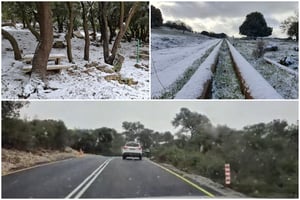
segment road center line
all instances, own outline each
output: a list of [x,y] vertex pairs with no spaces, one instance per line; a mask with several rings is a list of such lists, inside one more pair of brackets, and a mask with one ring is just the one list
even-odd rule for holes
[[[74,198],[79,198],[88,188],[92,183],[100,174],[103,170],[108,164],[112,159],[113,158],[109,159],[108,159],[103,163],[94,171],[80,184],[70,193],[64,198],[71,198],[74,194],[78,193],[77,194]],[[82,186],[86,185],[85,186],[85,187]]]
[[202,192],[206,194],[207,196],[211,197],[215,197],[214,195],[202,188],[196,184],[192,182],[178,174],[169,169],[154,162],[150,160],[148,161],[155,165],[172,174],[173,175],[174,175],[185,182]]

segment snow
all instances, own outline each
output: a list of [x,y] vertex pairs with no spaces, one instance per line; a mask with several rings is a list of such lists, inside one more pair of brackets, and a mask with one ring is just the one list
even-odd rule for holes
[[219,43],[214,49],[211,53],[201,65],[191,78],[177,94],[176,93],[175,99],[194,99],[198,98],[203,95],[206,91],[205,90],[205,84],[207,84],[211,79],[213,74],[212,73],[212,67],[216,64],[218,55],[218,53],[223,42],[219,42]]
[[252,97],[256,99],[282,99],[282,96],[278,94],[272,86],[248,63],[246,59],[242,57],[240,53],[227,41],[231,54],[244,81],[244,85]]
[[152,29],[151,40],[151,57],[152,61],[151,80],[151,96],[155,98],[155,97],[159,97],[162,93],[166,92],[174,82],[180,78],[183,74],[194,62],[196,60],[204,56],[204,55],[208,49],[217,44],[221,40],[215,39],[208,39],[205,37],[190,33],[182,34],[182,32],[174,34],[174,30],[168,30],[164,28],[160,30]]
[[[49,89],[43,90],[37,94],[32,94],[28,99],[149,99],[149,72],[144,69],[139,69],[133,66],[136,64],[135,53],[136,55],[136,42],[126,43],[121,43],[121,47],[118,52],[126,58],[119,74],[124,78],[131,78],[135,81],[139,81],[137,85],[133,85],[121,84],[117,81],[106,81],[104,77],[111,74],[99,70],[95,67],[85,67],[85,65],[94,62],[101,66],[106,66],[103,57],[103,50],[102,46],[98,47],[90,45],[90,62],[83,60],[84,39],[72,38],[72,46],[73,60],[76,65],[67,70],[63,70],[61,73],[57,73],[49,71],[47,73],[47,83]],[[1,72],[2,82],[2,99],[18,99],[30,77],[22,71],[22,67],[26,64],[20,61],[15,61],[11,45],[8,41],[2,38],[2,68]],[[35,50],[37,43],[34,37],[29,30],[18,28],[3,27],[13,35],[18,42],[19,46],[23,51],[23,55],[33,54]],[[66,55],[66,48],[64,49],[52,49],[51,54],[61,54]],[[60,36],[53,40],[65,41],[64,34],[53,33]],[[140,50],[144,52],[149,52],[149,45],[143,45]],[[145,65],[149,66],[149,61],[142,58],[139,64]],[[67,59],[63,59],[60,64],[65,65],[70,64]],[[31,88],[25,88],[25,90],[30,89]]]
[[227,44],[224,40],[220,49],[219,54],[218,60],[212,80],[211,87],[211,94],[207,94],[207,97],[211,97],[213,99],[245,99],[245,95],[242,92],[242,91],[239,80],[236,73],[235,72],[234,65],[232,61],[229,49]]
[[286,66],[280,64],[275,61],[270,59],[266,57],[264,57],[265,60],[270,63],[288,72],[291,74],[292,74],[298,77],[298,73],[295,71],[291,69],[286,67]]
[[[269,63],[262,58],[256,58],[253,56],[253,52],[257,47],[257,40],[252,40],[234,39],[234,46],[249,63],[260,73],[263,77],[283,98],[288,99],[298,99],[298,77],[284,69],[277,66]],[[295,62],[290,66],[285,68],[298,72],[298,52],[293,49],[298,46],[298,43],[294,41],[278,39],[270,38],[264,38],[263,40],[266,45],[278,46],[278,51],[274,51],[266,52],[264,56],[278,63],[281,59],[287,56],[291,56]]]

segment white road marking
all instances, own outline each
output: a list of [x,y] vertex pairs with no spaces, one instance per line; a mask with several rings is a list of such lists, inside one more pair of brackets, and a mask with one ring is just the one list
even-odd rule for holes
[[88,188],[95,180],[101,173],[104,169],[109,163],[113,158],[107,160],[103,163],[94,171],[80,184],[69,194],[64,198],[70,198],[77,193],[77,195],[73,198],[78,198],[82,196],[83,194]]

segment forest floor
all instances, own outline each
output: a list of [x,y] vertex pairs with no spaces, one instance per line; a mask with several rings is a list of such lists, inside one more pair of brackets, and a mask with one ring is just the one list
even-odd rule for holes
[[[30,95],[29,99],[149,99],[149,44],[142,44],[140,50],[141,54],[138,66],[136,59],[136,40],[130,43],[126,42],[121,42],[121,48],[117,51],[126,58],[119,73],[110,73],[100,69],[113,67],[105,64],[103,57],[103,46],[98,42],[91,42],[90,49],[90,61],[83,61],[84,49],[84,39],[75,37],[71,39],[72,45],[73,63],[69,63],[67,58],[63,59],[61,64],[68,65],[72,65],[72,67],[59,73],[51,71],[47,71],[47,84],[49,89]],[[22,93],[26,84],[29,80],[30,76],[23,71],[24,62],[14,60],[14,56],[11,45],[8,40],[2,38],[2,57],[1,61],[2,95],[2,99],[17,99],[22,98]],[[17,26],[17,28],[3,27],[15,37],[18,43],[23,55],[34,54],[37,42],[29,30]],[[59,49],[53,47],[50,54],[62,54],[67,57],[67,48]],[[57,36],[53,41],[62,41],[66,44],[64,37],[66,34],[53,33]]]

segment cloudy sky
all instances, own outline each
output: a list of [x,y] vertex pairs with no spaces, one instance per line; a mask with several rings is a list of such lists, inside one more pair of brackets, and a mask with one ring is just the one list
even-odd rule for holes
[[231,2],[202,2],[204,1],[188,2],[184,1],[180,2],[171,2],[169,1],[165,2],[157,1],[152,3],[153,5],[161,10],[163,16],[164,22],[169,21],[179,20],[183,21],[189,25],[196,31],[200,32],[204,30],[211,32],[219,33],[223,32],[230,36],[240,37],[239,32],[239,27],[243,22],[247,14],[257,11],[263,14],[268,26],[273,28],[273,36],[280,37],[286,37],[286,36],[279,27],[281,22],[290,16],[294,16],[296,11],[298,10],[298,1],[290,2],[258,2],[260,1],[252,2],[237,2],[239,1]]
[[226,125],[232,128],[239,129],[245,126],[261,122],[269,122],[275,119],[284,119],[291,123],[297,123],[298,117],[298,106],[297,101],[207,101],[119,101],[103,101],[101,102],[95,101],[32,101],[29,106],[21,109],[21,117],[29,119],[50,119],[63,120],[68,128],[82,128],[91,129],[105,127],[113,128],[120,132],[123,131],[122,126],[123,121],[133,122],[140,121],[145,127],[161,132],[168,131],[175,132],[171,122],[183,106],[193,111],[206,115],[214,125]]

